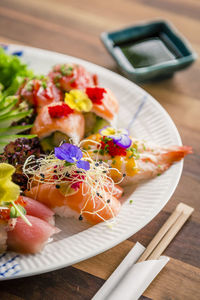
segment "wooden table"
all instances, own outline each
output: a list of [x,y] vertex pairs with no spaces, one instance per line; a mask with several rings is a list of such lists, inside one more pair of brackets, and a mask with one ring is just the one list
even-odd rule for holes
[[[171,116],[179,131],[184,144],[193,146],[194,153],[185,159],[183,174],[180,182],[173,196],[163,210],[154,220],[139,232],[114,248],[106,252],[88,260],[67,268],[42,275],[0,283],[0,300],[45,299],[61,300],[72,299],[89,299],[93,296],[131,248],[137,240],[146,246],[179,202],[181,201],[194,207],[195,211],[191,218],[164,253],[171,257],[170,261],[151,285],[144,293],[143,299],[200,299],[200,182],[200,158],[199,154],[200,136],[200,89],[199,85],[200,71],[200,64],[198,60],[190,69],[177,73],[173,79],[154,84],[143,85],[142,87],[155,97]],[[117,72],[116,65],[104,48],[99,39],[100,32],[120,28],[144,20],[159,18],[169,19],[191,43],[196,52],[200,52],[200,2],[196,0],[167,0],[163,1],[155,0],[65,0],[0,0],[0,42],[23,44],[61,52],[88,60]]]

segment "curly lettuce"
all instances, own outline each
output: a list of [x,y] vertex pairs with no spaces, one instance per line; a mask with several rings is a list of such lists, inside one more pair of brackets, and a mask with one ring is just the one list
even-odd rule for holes
[[14,95],[25,78],[32,78],[34,77],[34,73],[30,70],[28,69],[26,64],[22,63],[18,57],[14,55],[10,55],[5,52],[3,48],[0,48],[0,82],[3,87],[2,92],[4,96]]

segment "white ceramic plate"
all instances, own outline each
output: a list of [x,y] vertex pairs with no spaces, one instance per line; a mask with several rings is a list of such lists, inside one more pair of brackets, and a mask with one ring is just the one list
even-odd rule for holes
[[[111,230],[103,223],[91,227],[85,223],[74,219],[57,218],[56,225],[63,230],[56,236],[53,241],[46,246],[43,252],[35,255],[21,255],[17,256],[16,253],[8,253],[0,256],[0,279],[4,280],[13,278],[24,277],[51,271],[68,266],[96,255],[114,246],[133,235],[153,219],[156,215],[165,205],[172,195],[177,185],[181,174],[183,163],[179,162],[173,166],[164,174],[138,187],[134,192],[131,186],[125,190],[125,202],[118,217],[116,219],[116,224]],[[159,103],[142,89],[130,81],[106,69],[86,61],[65,55],[34,48],[13,45],[9,45],[7,52],[12,53],[15,51],[24,51],[21,57],[36,73],[47,73],[53,65],[60,63],[73,62],[84,65],[90,72],[98,74],[99,80],[99,85],[103,87],[108,87],[113,91],[120,103],[120,109],[118,123],[118,127],[127,127],[134,117],[134,122],[131,128],[131,135],[138,138],[148,140],[161,145],[181,145],[181,140],[178,132],[174,124],[169,116]],[[131,198],[133,200],[133,204],[128,203]]]

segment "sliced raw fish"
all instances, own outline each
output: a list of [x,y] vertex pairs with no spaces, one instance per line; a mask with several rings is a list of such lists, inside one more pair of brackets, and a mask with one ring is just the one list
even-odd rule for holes
[[[82,139],[84,135],[84,131],[85,123],[83,115],[81,113],[77,112],[72,113],[67,116],[64,116],[60,118],[51,118],[50,114],[48,109],[49,105],[47,105],[43,107],[42,108],[38,114],[34,123],[34,125],[31,131],[32,134],[37,134],[40,139],[42,139],[49,136],[53,133],[57,131],[62,133],[78,142]],[[62,102],[57,102],[56,105],[62,105]],[[54,106],[55,104],[54,103],[49,106]]]
[[54,85],[52,81],[51,81],[47,78],[46,78],[42,80],[38,79],[34,79],[25,81],[19,89],[18,92],[18,96],[19,94],[21,101],[26,100],[36,108],[37,112],[44,106],[49,104],[53,102],[57,102],[62,100],[63,98],[62,92]]
[[119,109],[119,105],[117,100],[113,93],[108,89],[105,89],[106,92],[103,95],[102,103],[100,104],[93,104],[92,111],[93,112],[97,115],[111,123],[115,122]]
[[[121,206],[120,201],[116,198],[121,196],[123,191],[120,187],[116,186],[114,188],[113,195],[107,191],[106,187],[102,197],[97,193],[93,198],[86,185],[82,188],[82,184],[76,193],[71,195],[65,196],[53,185],[44,183],[38,186],[33,187],[30,191],[25,191],[26,195],[37,200],[43,203],[51,208],[56,210],[57,213],[62,211],[61,209],[56,209],[59,207],[63,207],[63,211],[65,211],[64,207],[67,207],[74,212],[74,217],[77,217],[77,213],[82,215],[85,220],[92,224],[96,224],[104,220],[108,220],[116,216],[119,212]],[[66,216],[68,218],[68,212]],[[61,215],[64,216],[64,213]]]
[[69,63],[67,64],[57,65],[53,67],[53,69],[48,75],[52,80],[55,84],[59,85],[60,89],[66,92],[71,90],[72,89],[79,89],[83,90],[85,88],[89,86],[94,86],[96,83],[96,78],[89,73],[83,66],[76,64]]
[[8,249],[19,253],[26,253],[33,254],[41,251],[44,247],[50,237],[60,231],[59,229],[53,226],[41,219],[36,217],[27,215],[26,217],[32,225],[33,226],[30,226],[24,222],[23,218],[18,217],[17,220],[16,224],[13,230],[8,231],[7,234],[8,235],[7,242]]
[[44,220],[45,221],[52,225],[55,225],[54,214],[55,214],[50,208],[43,204],[33,199],[27,197],[21,196],[20,197],[25,204],[25,209],[28,215],[34,216]]

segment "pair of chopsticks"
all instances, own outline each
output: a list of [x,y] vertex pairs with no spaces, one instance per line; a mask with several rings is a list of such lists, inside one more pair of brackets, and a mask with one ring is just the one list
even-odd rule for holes
[[167,247],[175,236],[179,231],[190,216],[193,212],[194,210],[195,209],[183,203],[179,203],[174,211],[161,228],[155,236],[137,262],[141,262],[145,260],[149,260],[158,259],[163,252]]
[[[124,299],[128,300],[137,299],[141,296],[154,279],[167,263],[170,259],[164,256],[161,259],[160,256],[190,216],[194,210],[193,208],[187,205],[180,203],[150,243],[146,250],[139,242],[135,245],[117,268],[111,275],[94,297],[91,300],[111,300]],[[141,264],[137,262],[142,262]]]

